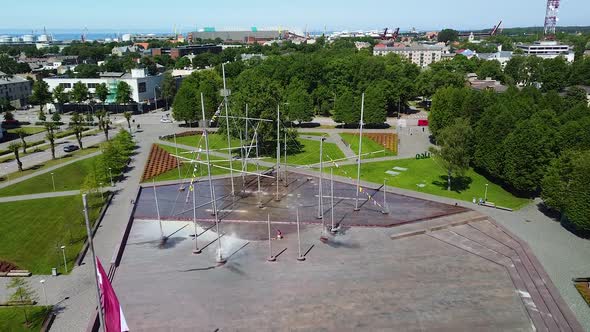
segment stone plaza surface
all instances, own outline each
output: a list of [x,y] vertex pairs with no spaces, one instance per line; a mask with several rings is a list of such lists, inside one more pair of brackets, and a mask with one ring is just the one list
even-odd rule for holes
[[[344,331],[366,330],[377,331],[472,331],[583,331],[573,315],[530,250],[486,217],[464,208],[401,195],[386,194],[390,214],[382,215],[382,192],[367,190],[379,205],[361,194],[361,210],[353,213],[355,186],[335,181],[335,218],[343,227],[325,243],[319,237],[328,233],[317,218],[317,179],[291,175],[289,188],[279,185],[281,201],[275,201],[274,180],[268,178],[262,186],[264,195],[258,196],[256,178],[246,178],[243,192],[241,178],[235,178],[236,189],[243,193],[231,198],[229,179],[215,179],[221,223],[219,243],[214,228],[208,184],[202,181],[196,185],[198,246],[204,251],[199,255],[193,255],[195,226],[192,222],[192,199],[188,190],[178,191],[179,185],[157,186],[157,193],[164,234],[169,237],[164,248],[159,248],[160,230],[156,212],[153,187],[149,186],[142,189],[131,234],[114,282],[129,324],[137,331],[199,330],[212,331],[257,330]],[[272,241],[272,252],[268,249],[266,217],[271,214],[273,238],[279,228],[286,238]],[[298,262],[298,245],[294,214],[297,207],[301,217],[301,252],[307,259]],[[329,181],[324,181],[324,205],[325,223],[330,224]],[[221,266],[216,263],[219,247],[227,263]],[[265,260],[271,255],[278,257],[276,263]],[[264,208],[257,208],[258,200],[264,202]]]

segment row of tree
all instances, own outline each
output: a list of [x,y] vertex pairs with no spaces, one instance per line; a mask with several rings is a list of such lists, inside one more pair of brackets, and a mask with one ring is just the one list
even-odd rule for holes
[[450,88],[438,89],[433,98],[432,110],[429,116],[431,130],[441,148],[450,146],[458,160],[454,165],[465,165],[465,160],[479,171],[513,192],[529,197],[541,194],[548,206],[564,212],[577,230],[590,230],[590,206],[587,199],[590,194],[590,183],[585,172],[590,167],[588,155],[590,150],[590,113],[585,91],[572,87],[564,97],[553,91],[544,94],[532,87],[521,89],[511,88],[505,93],[480,92],[466,88]]

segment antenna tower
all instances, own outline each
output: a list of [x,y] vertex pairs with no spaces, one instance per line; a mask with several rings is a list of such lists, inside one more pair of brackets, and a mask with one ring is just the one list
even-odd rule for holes
[[560,0],[547,0],[547,6],[544,27],[544,36],[546,40],[555,40],[556,27],[558,20],[557,16],[560,4]]

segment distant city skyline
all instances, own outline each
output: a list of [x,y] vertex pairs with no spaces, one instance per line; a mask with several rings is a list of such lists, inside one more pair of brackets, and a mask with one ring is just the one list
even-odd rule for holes
[[[104,0],[82,4],[78,1],[66,0],[53,1],[50,6],[43,0],[29,0],[5,4],[2,17],[2,27],[0,33],[42,31],[44,27],[51,33],[83,31],[86,27],[89,32],[111,32],[116,33],[139,32],[155,32],[159,33],[176,31],[185,33],[202,27],[214,27],[218,30],[259,28],[278,28],[314,31],[350,30],[392,28],[399,27],[403,30],[409,30],[414,27],[418,30],[438,30],[444,28],[452,28],[462,30],[491,28],[503,19],[503,27],[543,26],[546,0],[507,0],[485,1],[453,0],[447,1],[431,0],[400,2],[370,0],[351,4],[337,0],[316,1],[304,0],[290,2],[259,0],[241,1],[236,0],[197,2],[178,1],[173,3],[149,0]],[[558,26],[590,25],[587,14],[590,10],[590,0],[562,0]]]

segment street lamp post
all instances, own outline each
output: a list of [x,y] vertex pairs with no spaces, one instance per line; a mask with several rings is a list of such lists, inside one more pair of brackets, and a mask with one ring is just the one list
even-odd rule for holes
[[485,186],[484,201],[487,202],[487,195],[488,187],[488,183],[486,183]]
[[63,256],[64,261],[64,265],[65,273],[68,273],[67,262],[65,251],[65,245],[62,245],[61,248]]
[[48,301],[46,293],[45,283],[45,279],[41,279],[43,280],[40,280],[40,284],[41,283],[44,296],[45,304],[47,305],[49,304]]
[[154,96],[155,106],[155,110],[159,109],[158,108],[157,101],[157,97],[156,88],[159,88],[159,85],[155,85],[154,88]]
[[112,168],[110,167],[108,168],[110,177],[111,187],[114,187],[114,184],[112,174]]
[[53,189],[54,193],[56,191],[54,177],[54,173],[52,172],[50,173],[51,175]]

